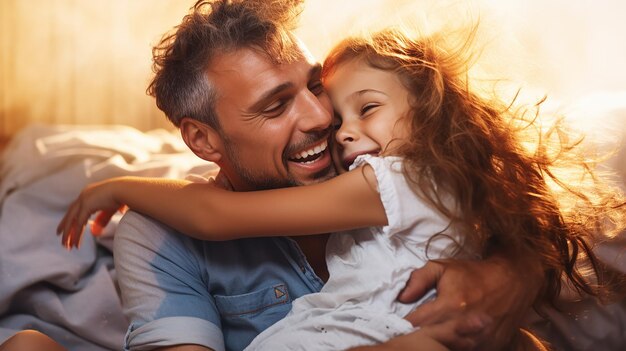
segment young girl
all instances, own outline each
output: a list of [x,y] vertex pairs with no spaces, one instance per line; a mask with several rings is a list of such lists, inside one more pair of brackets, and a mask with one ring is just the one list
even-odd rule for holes
[[[583,170],[590,178],[593,174],[585,164],[568,157],[572,149],[562,137],[557,140],[558,153],[549,148],[556,139],[544,135],[532,146],[526,138],[535,124],[535,119],[528,120],[522,111],[482,97],[469,88],[464,52],[446,49],[441,35],[413,39],[396,30],[387,30],[368,37],[347,39],[333,50],[324,64],[323,81],[336,109],[335,154],[343,166],[351,170],[323,184],[255,192],[238,193],[179,180],[120,178],[89,186],[72,205],[59,226],[66,247],[77,246],[89,216],[98,210],[114,210],[125,204],[193,237],[209,240],[225,240],[257,236],[302,235],[363,228],[331,235],[326,255],[330,278],[321,292],[296,299],[288,316],[258,336],[248,349],[315,349],[334,350],[381,342],[414,329],[403,317],[420,304],[400,304],[396,299],[411,271],[433,258],[468,256],[480,258],[495,250],[536,257],[544,264],[546,280],[542,296],[552,302],[559,294],[562,275],[581,292],[596,293],[581,272],[582,255],[596,268],[589,241],[607,229],[606,223],[620,224],[624,209],[622,197],[593,179],[587,187],[574,187],[554,175],[554,169],[566,166]],[[425,348],[431,350],[433,341],[425,338]],[[536,343],[528,348],[542,348]]]

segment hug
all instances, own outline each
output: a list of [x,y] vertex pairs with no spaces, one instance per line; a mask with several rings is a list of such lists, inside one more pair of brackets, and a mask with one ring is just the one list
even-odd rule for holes
[[[542,127],[539,105],[521,106],[480,90],[468,73],[471,61],[471,29],[462,43],[451,41],[446,32],[418,35],[394,28],[343,39],[320,65],[293,33],[303,4],[296,0],[264,1],[199,0],[182,22],[153,49],[155,76],[147,89],[166,116],[179,130],[185,144],[198,158],[219,165],[219,173],[206,181],[124,176],[89,184],[72,204],[57,228],[66,249],[78,247],[86,227],[98,236],[114,214],[128,207],[115,232],[114,257],[124,313],[130,322],[122,347],[127,350],[549,350],[556,348],[548,333],[527,323],[530,315],[544,316],[557,305],[562,290],[568,289],[581,297],[614,298],[622,276],[608,273],[594,251],[594,243],[614,237],[626,228],[626,199],[621,191],[595,169],[594,161],[582,156],[578,139],[571,138],[561,119]],[[0,350],[63,349],[62,342],[34,332],[21,332],[1,346]]]

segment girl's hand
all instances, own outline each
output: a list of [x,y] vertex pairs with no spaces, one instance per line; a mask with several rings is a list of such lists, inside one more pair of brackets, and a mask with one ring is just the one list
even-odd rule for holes
[[88,220],[93,213],[100,211],[95,220],[91,225],[91,233],[97,236],[101,234],[103,229],[117,211],[124,211],[126,207],[115,199],[116,183],[114,180],[107,180],[102,182],[91,184],[87,186],[70,206],[57,228],[57,235],[62,235],[62,244],[68,249],[74,247],[79,248],[83,233]]

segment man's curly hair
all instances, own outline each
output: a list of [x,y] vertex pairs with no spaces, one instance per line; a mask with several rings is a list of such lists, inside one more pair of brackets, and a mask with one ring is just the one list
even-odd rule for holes
[[215,112],[216,89],[211,83],[207,73],[211,60],[218,55],[242,48],[248,48],[261,52],[274,62],[289,62],[299,57],[301,53],[296,47],[296,40],[291,31],[296,27],[298,18],[303,8],[303,0],[201,0],[196,3],[178,26],[171,32],[164,35],[159,44],[153,48],[153,69],[155,75],[147,90],[148,94],[155,96],[157,105],[166,115],[171,122],[178,127],[182,118],[189,117],[203,122],[216,129],[220,128]]

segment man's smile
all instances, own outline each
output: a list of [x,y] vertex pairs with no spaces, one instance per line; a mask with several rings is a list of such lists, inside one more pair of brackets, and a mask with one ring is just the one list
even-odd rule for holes
[[328,145],[328,140],[323,140],[322,142],[316,145],[304,150],[297,152],[293,154],[289,157],[289,161],[301,163],[305,164],[309,164],[321,157],[323,152],[327,149]]
[[288,167],[292,170],[299,169],[307,174],[314,174],[330,167],[332,162],[327,138],[322,140],[322,141],[291,154],[288,159]]

